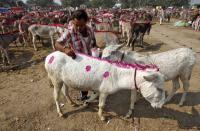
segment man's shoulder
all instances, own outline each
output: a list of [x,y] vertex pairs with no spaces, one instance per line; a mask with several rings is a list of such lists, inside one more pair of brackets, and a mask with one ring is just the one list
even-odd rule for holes
[[94,32],[92,28],[90,26],[86,25],[88,31],[93,32]]
[[91,29],[89,30],[93,29],[88,25],[86,25],[87,29]]
[[71,34],[76,32],[75,29],[75,27],[73,26],[69,27],[68,26],[67,33],[67,34]]

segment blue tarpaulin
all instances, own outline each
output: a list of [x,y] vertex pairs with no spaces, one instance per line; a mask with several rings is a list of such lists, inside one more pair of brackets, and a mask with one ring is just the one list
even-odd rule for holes
[[0,6],[0,13],[5,13],[10,12],[10,9],[8,8],[1,8]]

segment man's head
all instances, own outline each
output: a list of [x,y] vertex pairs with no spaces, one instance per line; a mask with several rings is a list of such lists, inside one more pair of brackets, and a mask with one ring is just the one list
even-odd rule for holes
[[87,21],[88,23],[89,18],[85,10],[79,10],[75,11],[72,15],[72,19],[74,24],[76,28],[80,31],[84,30],[86,26]]

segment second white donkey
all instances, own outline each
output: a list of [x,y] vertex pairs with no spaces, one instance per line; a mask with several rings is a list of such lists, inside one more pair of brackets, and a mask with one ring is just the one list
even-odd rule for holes
[[[173,80],[172,81],[173,85],[173,89],[172,90],[168,96],[165,101],[166,102],[170,101],[171,99],[179,88],[180,88],[179,79],[182,81],[184,90],[183,94],[179,103],[179,105],[183,105],[186,99],[186,95],[188,91],[190,84],[190,80],[192,72],[192,70],[196,62],[196,54],[192,49],[186,48],[179,48],[156,54],[144,55],[142,55],[132,51],[122,51],[116,50],[121,46],[119,45],[112,45],[104,49],[102,57],[108,59],[108,60],[121,61],[129,63],[134,63],[153,64],[157,65],[160,70],[160,71],[164,76],[165,81]],[[128,112],[127,117],[129,117],[132,113],[131,109],[135,108],[133,107],[134,106],[130,107],[129,114]],[[136,94],[132,93],[133,97],[134,96]],[[136,101],[131,100],[132,103]],[[130,104],[133,105],[135,104]]]

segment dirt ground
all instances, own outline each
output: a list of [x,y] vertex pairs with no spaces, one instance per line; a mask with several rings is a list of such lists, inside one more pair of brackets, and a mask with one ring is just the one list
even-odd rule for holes
[[[185,105],[179,108],[178,103],[181,97],[182,87],[170,102],[161,109],[153,109],[148,102],[142,98],[137,101],[135,108],[134,119],[125,119],[124,116],[128,110],[130,94],[130,91],[121,91],[110,96],[107,100],[105,109],[108,122],[102,122],[97,115],[98,103],[94,102],[87,108],[81,107],[83,106],[73,107],[69,106],[62,97],[62,103],[66,104],[62,108],[63,112],[67,114],[65,118],[59,118],[56,109],[55,103],[53,97],[53,88],[50,88],[48,82],[46,73],[44,69],[44,57],[52,51],[48,48],[40,47],[38,52],[34,52],[32,48],[12,47],[10,51],[14,63],[30,62],[30,64],[24,65],[21,69],[10,71],[0,73],[0,131],[30,131],[34,130],[41,131],[118,131],[134,131],[136,125],[140,131],[193,131],[200,130],[200,87],[199,83],[200,79],[200,32],[196,32],[188,28],[173,27],[172,24],[161,25],[157,24],[153,26],[150,36],[145,36],[145,49],[136,48],[136,51],[144,54],[148,52],[157,53],[181,47],[192,47],[195,52],[197,52],[197,63],[194,68],[191,80],[191,84]],[[70,95],[75,102],[79,94],[79,92],[75,90],[70,90]],[[168,92],[172,86],[171,82],[167,82],[165,87]]]

